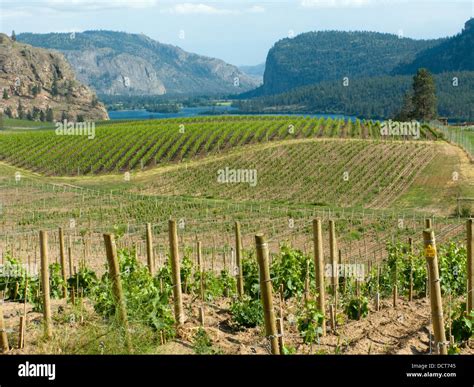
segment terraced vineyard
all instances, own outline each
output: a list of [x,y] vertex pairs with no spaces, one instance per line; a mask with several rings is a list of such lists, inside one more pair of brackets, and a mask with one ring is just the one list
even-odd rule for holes
[[[355,138],[380,138],[380,123],[369,121],[349,121],[318,118],[268,116],[264,117],[240,117],[171,119],[140,122],[104,123],[97,126],[94,139],[90,139],[86,136],[58,135],[52,130],[48,130],[23,133],[9,133],[0,136],[0,159],[14,165],[49,175],[80,175],[126,171],[190,159],[219,152],[244,145],[269,141],[299,138],[324,137]],[[421,129],[421,138],[436,138],[436,134],[428,126]]]
[[[389,204],[408,187],[419,172],[436,156],[438,149],[437,144],[426,142],[384,142],[368,140],[306,139],[304,140],[286,141],[248,148],[244,156],[239,152],[233,152],[224,156],[164,171],[155,175],[146,181],[146,192],[161,195],[181,195],[209,197],[224,199],[259,200],[271,200],[289,202],[310,203],[319,205],[354,206],[366,205],[376,207],[382,207]],[[253,186],[249,184],[228,184],[218,181],[218,172],[226,168],[255,170],[258,183]]]

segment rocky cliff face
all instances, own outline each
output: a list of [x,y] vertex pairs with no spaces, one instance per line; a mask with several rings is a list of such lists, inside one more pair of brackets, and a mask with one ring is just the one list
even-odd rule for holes
[[84,120],[91,121],[109,119],[106,109],[97,99],[96,94],[77,80],[74,73],[61,53],[54,52],[13,41],[6,35],[0,34],[0,110],[10,117],[40,120],[60,120],[66,118],[72,121],[79,121]]
[[110,31],[87,31],[82,33],[70,34],[61,33],[41,34],[18,34],[18,40],[39,47],[60,50],[71,64],[78,79],[88,85],[100,94],[115,95],[209,94],[238,94],[256,87],[259,81],[245,74],[237,68],[220,60],[186,52],[178,47],[160,43],[144,35]]

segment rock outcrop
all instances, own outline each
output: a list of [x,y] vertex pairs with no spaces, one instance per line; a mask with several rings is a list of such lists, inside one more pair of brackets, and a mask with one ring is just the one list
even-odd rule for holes
[[0,34],[0,110],[8,117],[49,121],[67,119],[71,121],[92,121],[108,119],[108,114],[103,104],[99,102],[94,92],[88,87],[79,82],[70,66],[62,54],[15,41],[4,34]]

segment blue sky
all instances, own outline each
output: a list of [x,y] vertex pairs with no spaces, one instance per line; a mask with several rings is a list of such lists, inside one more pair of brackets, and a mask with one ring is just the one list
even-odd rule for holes
[[17,32],[78,32],[91,29],[119,30],[134,33],[143,33],[161,42],[177,45],[188,51],[219,58],[236,65],[250,65],[264,62],[268,51],[275,42],[290,35],[315,30],[366,30],[393,33],[415,38],[434,38],[457,34],[461,30],[466,20],[474,16],[474,0],[283,0],[277,1],[220,0],[212,1],[187,0],[181,1],[151,0],[0,0],[0,31],[10,34],[13,29]]

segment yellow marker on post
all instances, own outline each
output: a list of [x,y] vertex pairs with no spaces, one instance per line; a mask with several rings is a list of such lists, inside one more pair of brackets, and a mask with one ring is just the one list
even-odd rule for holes
[[429,258],[433,258],[436,257],[436,249],[433,245],[429,244],[429,245],[425,247],[425,257]]

